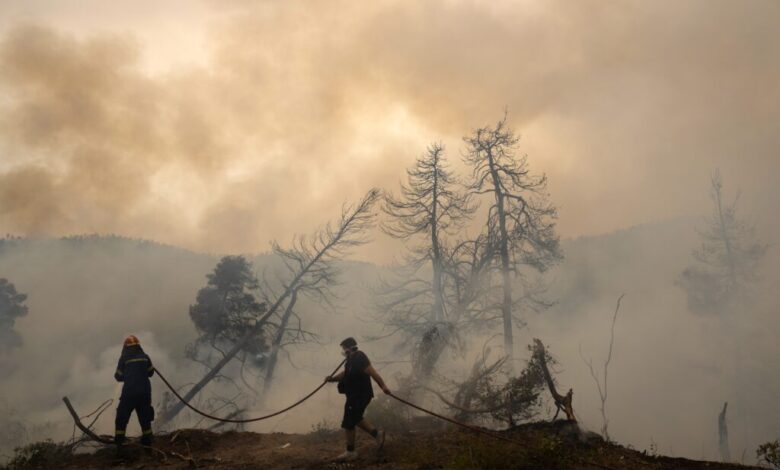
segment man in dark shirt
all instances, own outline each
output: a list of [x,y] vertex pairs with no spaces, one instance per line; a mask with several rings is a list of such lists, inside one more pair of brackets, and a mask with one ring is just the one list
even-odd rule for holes
[[378,372],[374,369],[366,355],[358,349],[356,340],[350,337],[341,342],[342,353],[346,358],[343,372],[326,378],[327,382],[338,382],[339,392],[346,395],[343,421],[341,427],[345,429],[346,445],[346,451],[336,458],[339,460],[353,460],[357,458],[357,453],[355,449],[356,425],[372,436],[380,447],[384,444],[385,433],[373,427],[363,416],[365,410],[373,397],[371,379],[372,377],[386,394],[391,394],[389,389]]
[[117,446],[121,446],[125,440],[125,433],[131,414],[135,409],[142,431],[141,444],[145,446],[151,445],[153,435],[151,425],[154,418],[154,411],[151,404],[151,386],[149,378],[154,374],[154,368],[150,359],[141,348],[138,338],[132,335],[125,340],[115,375],[116,380],[123,383],[119,404],[116,411],[115,430],[115,441]]

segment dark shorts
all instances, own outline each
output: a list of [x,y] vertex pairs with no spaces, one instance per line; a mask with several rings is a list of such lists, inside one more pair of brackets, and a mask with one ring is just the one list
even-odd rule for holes
[[355,395],[353,396],[347,396],[345,404],[343,420],[341,426],[342,428],[350,430],[355,428],[357,424],[363,420],[363,416],[366,409],[373,397],[362,395]]

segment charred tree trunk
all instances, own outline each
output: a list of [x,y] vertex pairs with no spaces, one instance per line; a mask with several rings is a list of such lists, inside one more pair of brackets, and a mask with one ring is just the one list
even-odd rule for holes
[[719,448],[720,455],[722,462],[730,462],[731,458],[728,439],[728,431],[726,417],[728,402],[725,402],[721,412],[719,413],[718,420]]
[[735,262],[733,253],[731,240],[725,219],[722,198],[722,183],[719,172],[712,177],[713,191],[717,210],[719,234],[723,243],[726,256],[726,260],[729,283],[729,288],[732,289],[736,288],[737,284]]
[[264,377],[263,392],[264,398],[269,392],[273,381],[275,369],[278,359],[278,354],[289,320],[292,315],[294,307],[297,301],[298,291],[294,290],[280,322],[279,328],[272,344],[272,349],[266,368],[266,372]]
[[422,391],[426,388],[436,365],[448,343],[450,332],[448,325],[441,323],[430,328],[423,336],[417,347],[413,361],[414,375],[417,385]]
[[463,161],[473,166],[471,190],[474,194],[485,195],[492,194],[495,199],[488,212],[487,223],[488,234],[497,237],[499,259],[495,260],[501,272],[502,287],[501,317],[503,325],[505,355],[508,359],[508,365],[513,374],[515,370],[513,328],[515,322],[512,281],[521,265],[542,272],[561,258],[559,239],[555,232],[556,208],[547,202],[546,176],[532,176],[525,157],[516,158],[515,149],[519,138],[506,128],[507,118],[506,114],[494,127],[485,127],[474,130],[471,136],[463,138],[469,147]]
[[560,411],[563,411],[566,415],[568,421],[577,422],[573,409],[572,402],[574,390],[570,389],[565,396],[560,394],[557,390],[553,379],[549,371],[547,363],[547,353],[542,341],[538,339],[534,339],[536,357],[542,369],[544,377],[555,403],[557,410],[554,419],[556,419]]
[[444,321],[444,305],[442,289],[442,258],[439,239],[438,212],[439,201],[438,186],[439,156],[437,152],[434,157],[434,166],[432,192],[432,200],[430,222],[431,237],[432,261],[433,276],[432,291],[434,297],[433,312],[433,318],[435,322],[439,322]]
[[492,154],[488,151],[488,159],[490,171],[493,181],[496,206],[498,217],[500,238],[499,242],[500,248],[503,299],[502,304],[502,315],[504,335],[504,349],[510,373],[514,375],[514,348],[513,335],[511,277],[510,276],[511,266],[509,254],[509,238],[506,221],[506,213],[504,205],[504,196],[501,186],[500,178],[494,164]]

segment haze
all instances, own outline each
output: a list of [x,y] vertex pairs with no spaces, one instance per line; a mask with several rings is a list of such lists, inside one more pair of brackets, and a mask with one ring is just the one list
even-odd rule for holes
[[[644,449],[657,442],[663,453],[717,459],[717,412],[730,401],[732,452],[753,458],[757,444],[780,437],[778,356],[780,261],[780,184],[780,2],[774,0],[380,1],[132,1],[0,0],[0,233],[23,238],[0,240],[0,274],[28,296],[29,314],[15,323],[24,344],[0,359],[0,404],[8,417],[39,427],[36,437],[68,438],[72,426],[59,400],[68,393],[85,413],[116,392],[111,376],[123,337],[133,332],[177,384],[193,383],[203,369],[185,358],[184,349],[196,336],[187,311],[221,254],[246,254],[260,271],[270,265],[269,242],[312,232],[373,187],[396,192],[405,172],[432,142],[442,142],[454,173],[467,178],[462,137],[478,127],[495,124],[505,113],[534,174],[547,174],[550,201],[558,208],[557,230],[563,241],[564,260],[547,274],[553,306],[542,314],[523,311],[527,325],[517,331],[517,355],[536,335],[548,344],[561,365],[560,383],[575,390],[575,407],[585,427],[596,430],[600,424],[598,395],[578,350],[601,362],[616,297],[626,294],[617,328],[610,398],[610,431],[615,441]],[[403,258],[405,246],[376,230],[345,266],[336,315],[309,304],[300,309],[307,326],[321,335],[321,343],[290,349],[295,365],[280,365],[278,386],[260,409],[272,409],[323,376],[339,358],[336,345],[344,336],[357,336],[375,358],[386,360],[385,377],[406,371],[393,338],[370,344],[367,339],[385,332],[370,316],[371,286],[392,262]],[[719,168],[728,201],[738,197],[739,218],[755,224],[757,238],[770,247],[758,273],[750,306],[728,318],[697,316],[687,309],[685,294],[675,283],[701,241],[696,233],[711,210],[710,176]],[[336,421],[341,398],[332,389],[295,413],[250,429],[305,432],[324,420]],[[466,355],[470,361],[492,334],[474,339]],[[464,231],[474,236],[485,218],[478,215]],[[112,421],[104,417],[97,429],[111,433]],[[99,234],[96,238],[60,240],[60,236]],[[462,365],[448,355],[441,367]],[[162,385],[155,381],[155,400],[161,399]]]

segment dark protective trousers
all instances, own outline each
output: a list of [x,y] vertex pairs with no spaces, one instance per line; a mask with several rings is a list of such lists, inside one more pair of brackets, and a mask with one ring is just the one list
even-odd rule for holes
[[154,419],[154,411],[151,404],[151,394],[137,396],[121,397],[116,411],[115,430],[115,439],[116,443],[121,445],[124,441],[127,424],[133,411],[135,411],[142,431],[141,445],[151,445],[153,436],[151,424]]

